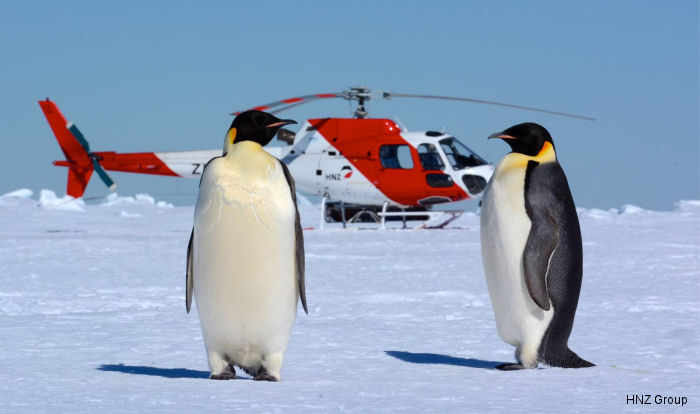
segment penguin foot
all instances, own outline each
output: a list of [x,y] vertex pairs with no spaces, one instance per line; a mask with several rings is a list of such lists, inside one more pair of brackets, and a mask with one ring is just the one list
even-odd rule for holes
[[526,369],[522,364],[506,363],[499,365],[495,367],[495,369],[503,371],[512,371],[517,370]]
[[210,375],[209,379],[212,380],[232,380],[237,379],[237,376],[236,376],[234,367],[232,365],[228,365],[222,372],[218,374],[214,374]]
[[212,380],[230,380],[237,379],[237,377],[234,373],[234,375],[226,373],[221,373],[223,374],[214,374],[210,375],[209,379]]
[[259,374],[253,377],[253,380],[257,381],[261,381],[278,382],[277,378],[269,374],[265,373],[266,374]]
[[258,381],[263,381],[278,382],[279,380],[275,377],[267,372],[264,367],[260,367],[260,368],[256,374],[254,375],[253,380]]

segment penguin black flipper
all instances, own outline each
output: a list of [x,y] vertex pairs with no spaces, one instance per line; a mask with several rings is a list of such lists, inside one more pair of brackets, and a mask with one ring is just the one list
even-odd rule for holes
[[194,229],[193,229],[189,240],[187,252],[186,277],[186,309],[188,314],[190,312],[194,288],[193,271],[192,249],[193,245],[193,235]]
[[542,309],[546,311],[550,310],[550,305],[546,287],[546,283],[550,260],[559,242],[556,223],[551,215],[542,216],[538,214],[538,220],[532,220],[532,225],[523,254],[523,261],[525,280],[530,295],[534,302]]
[[[551,308],[547,288],[547,277],[552,257],[559,243],[559,230],[556,216],[558,212],[552,211],[552,207],[558,204],[553,198],[557,196],[552,190],[556,184],[561,185],[561,178],[568,189],[565,177],[561,168],[551,168],[549,163],[541,166],[539,162],[530,160],[528,163],[525,175],[525,202],[526,212],[531,221],[531,227],[523,254],[523,264],[525,281],[532,300],[542,309],[547,311]],[[539,174],[543,169],[552,170],[548,175]]]
[[531,221],[531,229],[523,253],[523,264],[525,280],[528,291],[534,302],[542,309],[546,311],[550,310],[550,303],[546,288],[548,271],[552,256],[559,242],[557,224],[550,207],[551,192],[538,181],[534,170],[539,167],[540,163],[532,160],[528,162],[525,177],[525,202],[526,212]]
[[305,313],[308,314],[308,310],[305,291],[305,258],[303,234],[303,230],[301,226],[296,196],[294,180],[285,163],[279,160],[283,170],[285,177],[290,188],[292,200],[295,208],[295,258],[299,295]]

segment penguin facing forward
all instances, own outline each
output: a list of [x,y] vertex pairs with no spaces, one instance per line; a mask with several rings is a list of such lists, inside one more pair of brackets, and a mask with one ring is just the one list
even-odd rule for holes
[[522,123],[488,137],[503,139],[513,149],[498,164],[483,196],[481,212],[481,245],[485,275],[499,334],[504,341],[516,347],[515,355],[518,364],[502,364],[495,368],[502,370],[512,370],[537,367],[539,362],[555,367],[576,368],[595,366],[570,350],[567,344],[572,328],[582,282],[582,244],[579,223],[573,199],[564,173],[557,159],[552,139],[546,128],[534,123]]
[[280,370],[294,320],[299,298],[307,314],[304,275],[304,243],[296,201],[294,181],[285,164],[263,150],[281,126],[297,122],[290,120],[281,120],[268,113],[252,110],[241,113],[233,121],[226,136],[223,156],[212,159],[203,170],[194,217],[194,225],[187,252],[186,287],[186,309],[189,314],[193,293],[196,300],[212,379],[236,379],[234,365],[249,373],[256,380],[279,381]]

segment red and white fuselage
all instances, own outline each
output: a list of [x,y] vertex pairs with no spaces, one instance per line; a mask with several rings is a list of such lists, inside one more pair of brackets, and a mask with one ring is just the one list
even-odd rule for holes
[[[446,134],[402,131],[396,123],[387,119],[353,119],[327,118],[307,120],[296,134],[293,145],[289,147],[271,147],[266,150],[286,162],[295,179],[299,190],[308,194],[328,195],[330,199],[365,205],[381,205],[387,202],[391,205],[402,206],[427,206],[433,204],[463,200],[480,194],[494,169],[475,155],[473,167],[450,162],[452,154],[447,151],[454,138]],[[484,180],[480,188],[478,183],[470,189],[463,180],[463,176],[473,176],[475,180]]]
[[[296,182],[297,190],[306,194],[326,196],[330,199],[352,204],[381,206],[385,204],[402,207],[431,205],[459,201],[480,195],[493,171],[493,167],[450,135],[432,131],[422,132],[403,131],[394,121],[386,119],[325,118],[306,120],[297,132],[291,145],[265,147],[266,151],[286,163]],[[88,153],[75,140],[66,127],[68,123],[52,101],[39,102],[66,157],[66,161],[55,161],[54,165],[69,167],[67,194],[77,197],[81,197],[93,171],[91,156],[106,170],[199,179],[206,162],[223,153],[219,150],[137,153],[96,152]]]

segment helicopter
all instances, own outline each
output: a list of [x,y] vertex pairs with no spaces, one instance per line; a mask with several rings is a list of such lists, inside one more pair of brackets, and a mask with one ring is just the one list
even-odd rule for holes
[[[336,93],[313,94],[280,100],[251,108],[276,114],[300,105],[323,99],[338,98],[357,103],[352,118],[314,118],[305,120],[296,132],[281,128],[275,138],[282,145],[265,147],[266,151],[286,163],[295,180],[297,190],[304,194],[322,196],[323,222],[376,221],[395,220],[432,219],[445,214],[450,215],[437,226],[443,226],[460,215],[461,211],[433,211],[433,207],[481,196],[495,167],[450,133],[438,131],[408,131],[393,120],[382,118],[370,118],[366,105],[370,99],[414,98],[450,100],[500,106],[589,120],[594,119],[583,116],[512,104],[468,98],[397,93],[358,86]],[[66,120],[55,103],[47,99],[38,102],[66,158],[52,164],[68,168],[67,194],[76,198],[82,196],[94,171],[111,191],[117,186],[105,170],[199,179],[208,160],[223,154],[221,150],[132,153],[119,153],[111,151],[93,152],[84,136],[74,124]]]

